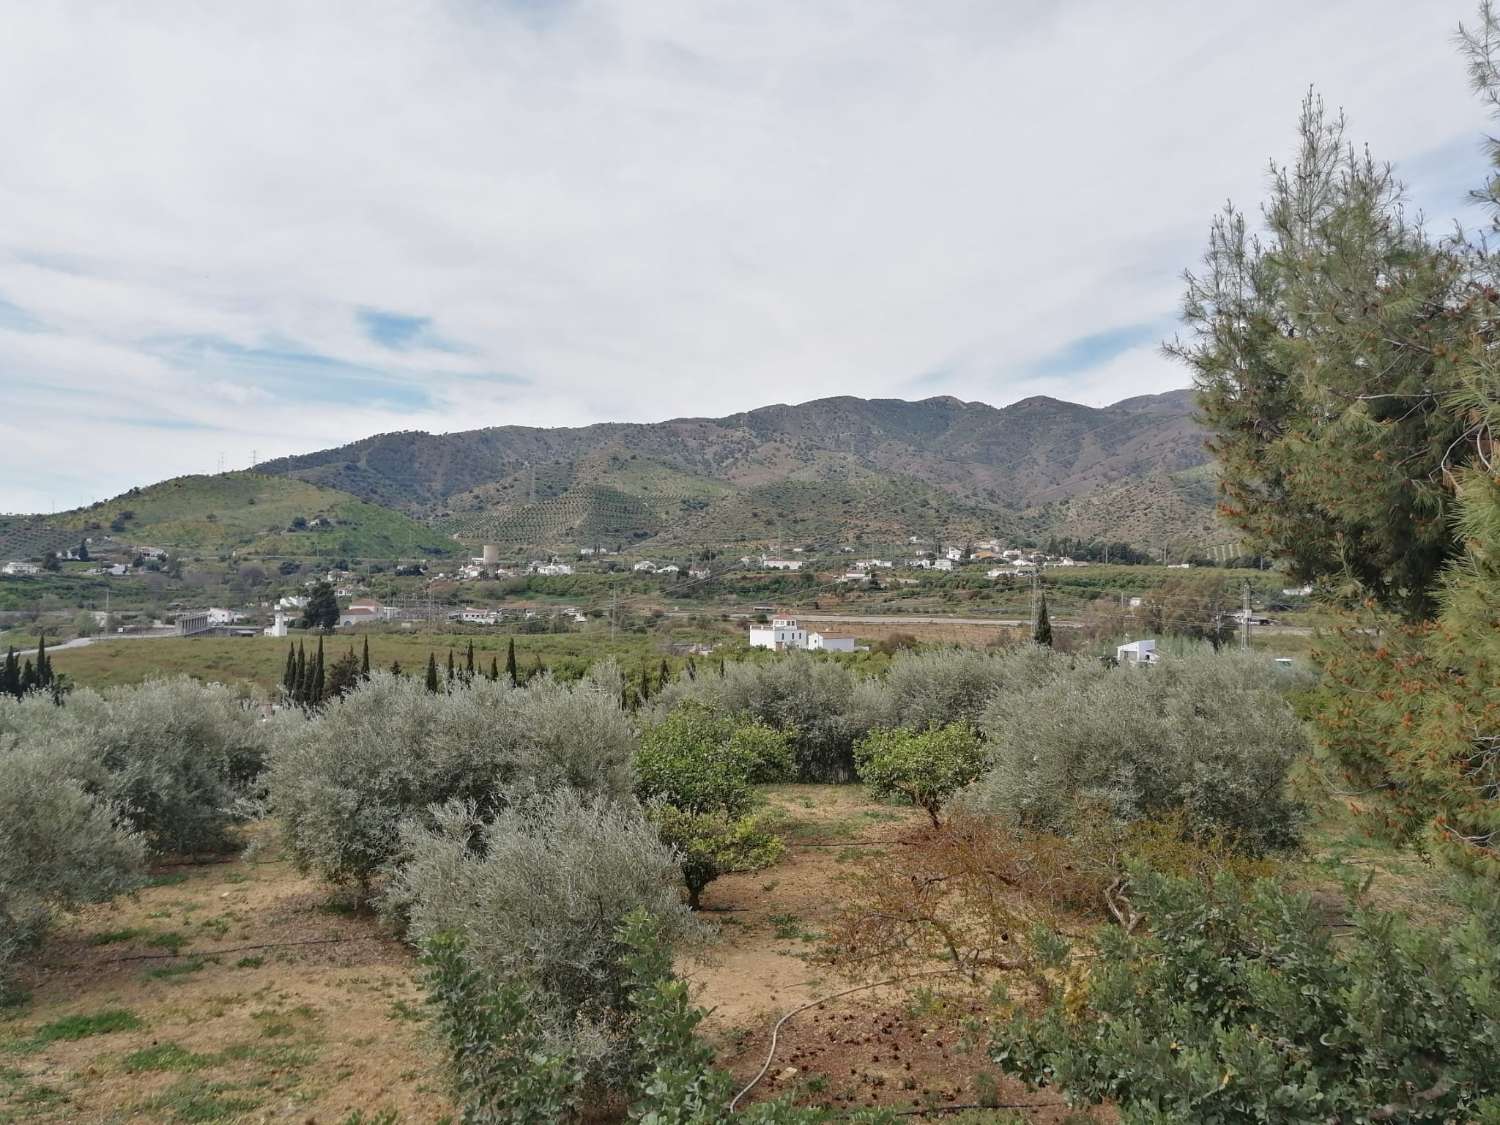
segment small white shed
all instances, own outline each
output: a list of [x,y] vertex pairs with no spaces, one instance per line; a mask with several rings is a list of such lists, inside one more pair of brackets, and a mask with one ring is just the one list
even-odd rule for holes
[[1122,665],[1147,665],[1156,663],[1159,658],[1156,648],[1156,643],[1154,639],[1142,639],[1118,646],[1116,656],[1118,662]]

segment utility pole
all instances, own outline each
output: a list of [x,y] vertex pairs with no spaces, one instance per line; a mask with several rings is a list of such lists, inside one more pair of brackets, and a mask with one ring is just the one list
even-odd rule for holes
[[1242,625],[1241,648],[1248,651],[1250,644],[1251,616],[1251,591],[1248,579],[1243,582],[1242,597]]

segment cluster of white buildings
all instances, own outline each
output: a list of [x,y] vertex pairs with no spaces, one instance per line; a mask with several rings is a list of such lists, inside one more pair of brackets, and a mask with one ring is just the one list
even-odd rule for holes
[[749,646],[779,651],[793,650],[851,652],[855,650],[854,636],[830,634],[804,629],[795,617],[776,615],[768,625],[752,625],[749,630]]

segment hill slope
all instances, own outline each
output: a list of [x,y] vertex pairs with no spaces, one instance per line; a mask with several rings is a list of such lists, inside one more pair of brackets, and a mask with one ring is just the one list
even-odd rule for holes
[[[899,536],[914,532],[945,537],[1087,524],[1090,534],[1141,541],[1200,538],[1211,523],[1212,500],[1201,489],[1177,485],[1175,475],[1205,464],[1201,433],[1192,419],[1190,392],[1180,391],[1093,408],[1037,396],[1002,409],[945,397],[914,402],[837,397],[793,406],[775,405],[719,419],[685,418],[650,424],[608,423],[576,428],[498,427],[440,435],[409,431],[378,435],[343,447],[266,463],[259,468],[399,508],[469,542],[485,540],[538,545],[643,540],[682,544]],[[1092,497],[1080,510],[1073,501]]]
[[386,558],[447,552],[452,546],[439,533],[404,514],[348,494],[289,477],[250,472],[236,472],[217,475],[184,476],[132,491],[90,507],[47,518],[47,526],[79,533],[110,534],[134,544],[158,547],[178,553],[319,556]]

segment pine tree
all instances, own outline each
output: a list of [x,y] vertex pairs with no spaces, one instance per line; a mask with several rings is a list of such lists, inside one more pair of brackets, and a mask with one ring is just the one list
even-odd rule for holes
[[363,680],[369,680],[371,669],[368,635],[363,638],[363,647],[360,665],[360,675]]
[[518,671],[514,638],[512,637],[508,642],[506,672],[512,686],[518,686]]
[[434,654],[430,652],[426,675],[425,685],[428,692],[437,693],[439,689],[439,681],[437,665]]
[[333,588],[326,580],[320,580],[313,585],[309,592],[307,605],[304,610],[303,627],[309,629],[319,629],[325,632],[330,632],[337,626],[340,614],[337,597]]
[[1053,641],[1052,629],[1050,622],[1044,589],[1040,594],[1038,604],[1038,609],[1033,636],[1033,640],[1035,644],[1051,648]]

